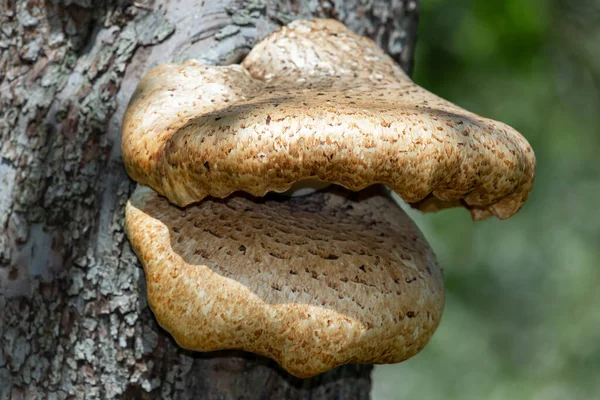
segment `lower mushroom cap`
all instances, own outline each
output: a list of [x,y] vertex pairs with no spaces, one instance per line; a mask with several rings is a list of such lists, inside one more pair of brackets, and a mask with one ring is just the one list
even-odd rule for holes
[[225,199],[208,199],[184,209],[174,206],[147,187],[138,186],[126,208],[126,229],[133,248],[142,262],[146,273],[149,303],[161,326],[168,330],[182,347],[200,351],[239,349],[256,353],[275,359],[285,370],[298,377],[310,377],[346,363],[395,363],[413,356],[426,345],[439,324],[444,304],[444,292],[441,272],[427,243],[409,217],[387,197],[384,187],[376,186],[354,194],[334,187],[305,196],[289,198],[256,198],[243,194],[235,194]]

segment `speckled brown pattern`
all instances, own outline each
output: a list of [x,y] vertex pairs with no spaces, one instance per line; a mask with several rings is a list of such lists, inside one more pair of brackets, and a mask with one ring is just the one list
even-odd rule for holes
[[195,350],[241,349],[273,358],[291,373],[299,377],[309,377],[346,363],[395,363],[411,357],[426,345],[439,323],[444,305],[444,291],[441,273],[430,248],[408,216],[385,195],[382,187],[375,186],[357,194],[333,187],[304,197],[273,199],[254,199],[245,194],[235,194],[223,200],[210,198],[184,209],[176,207],[147,187],[138,186],[126,208],[126,229],[132,245],[145,268],[149,303],[159,322],[182,347]]
[[176,204],[184,206],[209,196],[225,197],[235,190],[242,190],[260,196],[269,191],[285,192],[296,181],[310,178],[335,183],[356,191],[375,183],[385,183],[412,205],[426,211],[463,205],[468,208],[476,220],[493,215],[506,219],[519,210],[531,190],[534,178],[535,160],[531,147],[517,131],[502,123],[483,118],[460,108],[416,86],[387,55],[370,40],[354,34],[338,22],[331,20],[295,21],[270,35],[255,47],[240,66],[210,67],[191,61],[184,64],[163,64],[150,71],[140,82],[124,118],[122,150],[125,167],[134,180],[150,186]]

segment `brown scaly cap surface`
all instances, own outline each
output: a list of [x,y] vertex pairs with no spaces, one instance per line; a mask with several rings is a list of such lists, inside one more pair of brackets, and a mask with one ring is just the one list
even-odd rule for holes
[[156,67],[141,80],[128,108],[123,125],[123,159],[128,173],[137,181],[150,186],[181,207],[209,196],[225,197],[237,189],[261,196],[270,191],[282,192],[299,180],[310,178],[335,183],[356,191],[375,183],[384,183],[417,208],[428,211],[457,206],[467,207],[476,220],[493,215],[507,219],[521,208],[533,185],[535,160],[531,147],[519,133],[505,124],[478,116],[438,97],[415,85],[387,55],[370,40],[356,35],[334,20],[296,21],[270,35],[255,47],[240,66],[210,67],[191,61],[184,64],[166,64]]
[[222,200],[210,198],[184,209],[178,208],[149,188],[139,185],[126,207],[126,230],[132,245],[145,268],[149,304],[160,323],[182,347],[202,351],[241,349],[274,358],[285,369],[299,377],[309,377],[346,363],[395,363],[411,357],[426,345],[439,323],[444,305],[444,291],[441,273],[430,248],[408,216],[385,195],[382,187],[377,186],[350,195],[334,188],[302,197],[282,199],[254,199],[244,194],[237,194]]

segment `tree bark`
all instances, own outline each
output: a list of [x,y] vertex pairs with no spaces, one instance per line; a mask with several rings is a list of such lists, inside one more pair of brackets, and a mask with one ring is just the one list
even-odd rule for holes
[[361,399],[369,397],[371,366],[346,366],[306,381],[292,377],[267,358],[239,352],[194,353],[180,349],[157,324],[145,301],[144,274],[128,243],[123,230],[124,205],[134,187],[120,161],[120,125],[127,102],[142,74],[157,63],[195,58],[210,64],[238,63],[257,41],[279,26],[298,18],[329,17],[340,19],[354,31],[373,38],[409,72],[415,43],[418,8],[415,0],[222,0],[105,0],[0,0],[0,399],[124,398],[129,399],[163,398],[250,399]]

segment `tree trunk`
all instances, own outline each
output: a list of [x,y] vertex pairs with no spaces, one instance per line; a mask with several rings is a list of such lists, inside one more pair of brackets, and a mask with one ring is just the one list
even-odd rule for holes
[[144,274],[128,243],[123,230],[124,204],[135,186],[125,173],[120,158],[120,125],[126,104],[142,74],[157,63],[195,58],[210,64],[238,63],[255,43],[274,29],[293,20],[314,16],[339,18],[355,31],[374,39],[408,71],[411,64],[418,12],[415,0],[233,0],[105,0],[0,0],[0,349],[0,399],[126,398],[289,399],[319,398],[360,399],[369,397],[371,366],[346,366],[306,381],[292,377],[267,358],[239,352],[194,353],[180,349],[166,332],[160,329],[146,304]]

